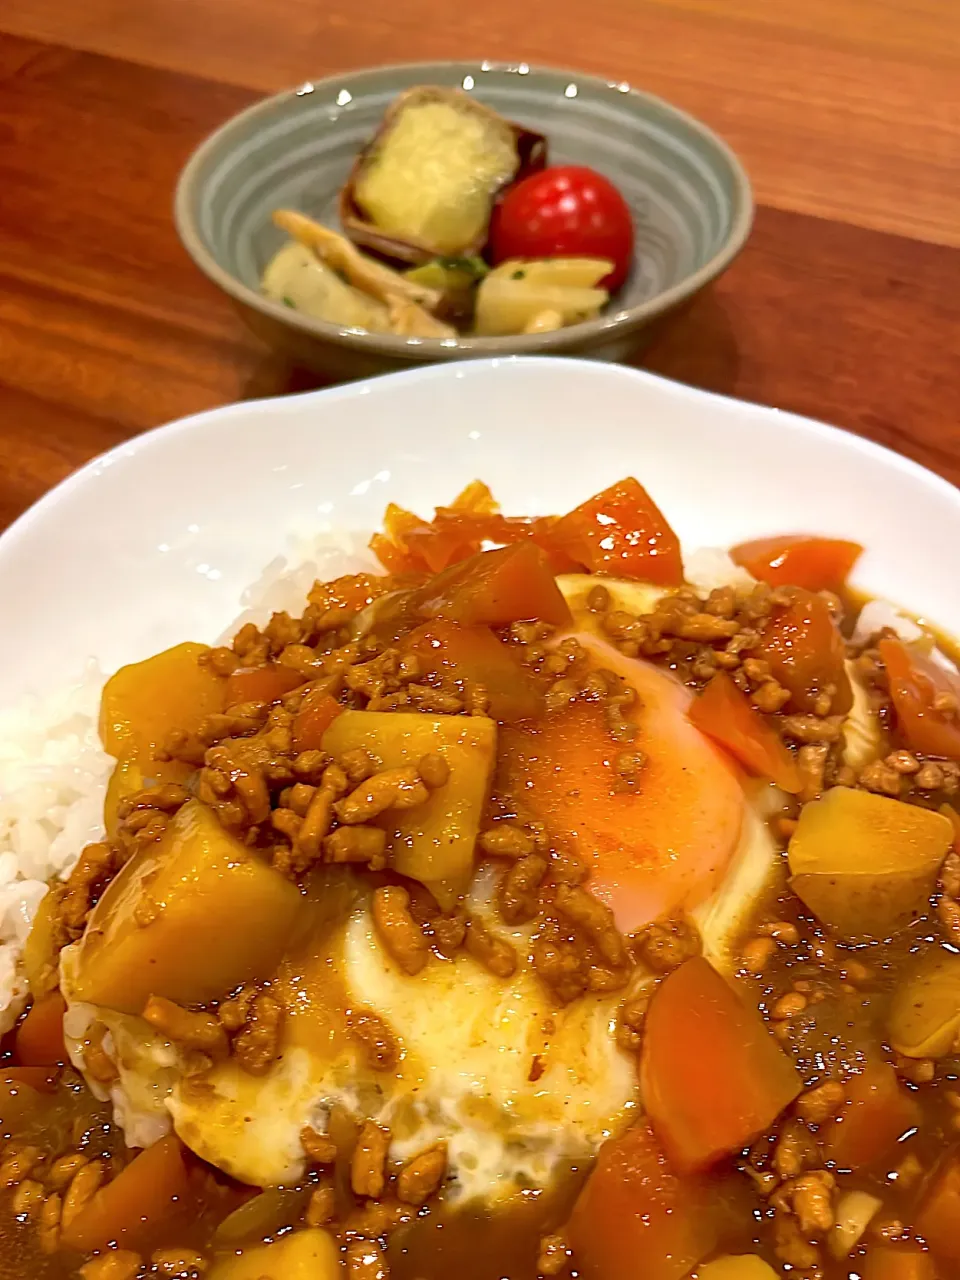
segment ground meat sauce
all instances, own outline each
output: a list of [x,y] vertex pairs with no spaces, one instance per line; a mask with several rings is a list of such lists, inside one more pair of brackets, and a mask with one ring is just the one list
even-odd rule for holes
[[[778,849],[785,851],[807,806],[843,788],[950,815],[960,781],[959,760],[932,751],[917,722],[960,734],[956,696],[913,679],[888,674],[890,631],[855,645],[849,637],[860,605],[827,571],[820,591],[776,580],[698,591],[680,581],[669,527],[642,490],[631,515],[621,485],[560,520],[504,521],[479,485],[428,523],[393,508],[374,543],[391,577],[351,576],[315,586],[300,618],[279,612],[262,628],[247,623],[229,644],[202,652],[199,665],[224,688],[219,709],[177,725],[152,747],[156,779],[114,797],[108,838],[85,849],[68,880],[52,889],[45,914],[45,963],[34,963],[34,1004],[6,1047],[0,1182],[0,1275],[103,1280],[202,1275],[232,1242],[268,1241],[300,1229],[328,1229],[350,1277],[527,1277],[575,1274],[679,1280],[704,1259],[703,1247],[684,1262],[684,1178],[693,1178],[701,1217],[715,1216],[706,1256],[755,1255],[779,1274],[833,1280],[855,1274],[882,1280],[935,1280],[960,1266],[960,1045],[941,1036],[928,1055],[894,1049],[887,1028],[903,977],[920,959],[960,945],[960,855],[945,853],[922,910],[889,937],[850,941],[835,933],[790,890],[786,855],[740,940],[735,986],[799,1075],[797,1088],[766,1130],[697,1171],[672,1167],[644,1121],[605,1148],[594,1172],[585,1163],[495,1212],[446,1206],[447,1148],[441,1141],[400,1164],[389,1159],[390,1130],[334,1111],[328,1132],[301,1132],[307,1172],[299,1185],[253,1194],[167,1138],[150,1150],[159,1187],[173,1168],[180,1201],[135,1248],[85,1249],[75,1224],[138,1160],[75,1070],[22,1055],[43,1008],[62,1014],[55,959],[82,936],[91,910],[132,857],[159,845],[181,808],[199,801],[233,837],[296,886],[322,865],[367,878],[375,935],[397,966],[411,977],[464,951],[504,982],[522,961],[514,945],[459,894],[442,904],[424,884],[393,869],[388,838],[392,820],[427,805],[449,783],[450,765],[434,750],[403,766],[387,767],[367,748],[327,749],[327,730],[345,710],[544,723],[582,706],[602,718],[615,794],[641,794],[647,761],[636,734],[637,690],[568,634],[554,602],[532,618],[499,599],[517,585],[486,576],[486,539],[532,551],[549,573],[574,570],[659,582],[666,592],[640,613],[617,607],[611,586],[597,576],[585,598],[594,629],[622,659],[653,663],[694,692],[699,725],[751,772],[781,781],[780,803],[766,818]],[[698,926],[679,913],[625,936],[574,847],[551,836],[498,769],[476,842],[479,855],[498,866],[493,920],[529,927],[531,965],[557,1010],[592,992],[617,992],[616,1043],[643,1064],[641,1094],[652,1088],[643,1046],[650,1016],[675,977],[704,962]],[[189,1086],[203,1092],[205,1072],[229,1059],[254,1078],[269,1072],[278,1055],[286,1009],[266,974],[197,1006],[151,995],[141,1017],[180,1052]],[[354,1007],[348,1028],[374,1071],[393,1071],[403,1050],[383,1014]],[[105,1027],[94,1019],[85,1032],[83,1070],[105,1093],[118,1079]],[[852,763],[846,728],[854,679],[877,730],[869,752]],[[618,561],[589,531],[603,512],[627,551]],[[468,661],[448,656],[462,625],[483,631]],[[592,1189],[603,1186],[611,1217],[584,1227]],[[666,1204],[680,1226],[661,1240],[658,1214]],[[661,559],[633,551],[651,526]],[[722,1270],[727,1280],[762,1280],[760,1271]],[[545,588],[532,581],[520,587],[534,603]],[[708,709],[722,693],[726,710],[717,723]],[[140,925],[161,907],[142,900]],[[528,1077],[536,1082],[545,1065],[535,1056]],[[952,1012],[960,1030],[960,979]]]

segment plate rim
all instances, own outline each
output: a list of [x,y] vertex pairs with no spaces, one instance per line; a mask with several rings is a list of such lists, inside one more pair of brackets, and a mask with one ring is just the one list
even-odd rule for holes
[[171,436],[202,429],[209,423],[253,412],[267,416],[278,411],[289,414],[310,403],[349,399],[367,395],[371,386],[385,389],[400,383],[492,377],[500,367],[515,369],[529,367],[576,370],[578,376],[655,387],[672,395],[721,407],[725,413],[734,407],[762,417],[773,415],[781,429],[808,432],[829,444],[837,444],[874,459],[941,493],[960,509],[960,488],[933,470],[887,446],[847,429],[806,415],[683,383],[640,368],[567,356],[510,355],[423,365],[341,384],[288,394],[234,401],[177,418],[138,433],[90,459],[45,492],[0,533],[0,559],[14,553],[17,543],[68,495],[89,483],[100,471],[157,446],[158,442]]

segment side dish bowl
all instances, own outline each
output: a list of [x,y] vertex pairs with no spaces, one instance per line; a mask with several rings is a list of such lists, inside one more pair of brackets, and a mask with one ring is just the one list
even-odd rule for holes
[[[663,101],[628,85],[572,72],[486,62],[412,64],[355,72],[302,85],[256,104],[224,124],[200,146],[183,170],[175,197],[175,219],[180,238],[200,269],[235,301],[255,332],[302,363],[338,377],[359,376],[418,363],[501,354],[575,354],[613,360],[626,358],[640,343],[643,329],[696,293],[728,266],[744,244],[752,224],[753,204],[749,180],[732,150],[705,125]],[[335,228],[339,193],[360,150],[375,132],[385,110],[401,91],[422,83],[465,90],[504,115],[547,135],[551,164],[589,164],[611,179],[626,199],[635,222],[636,250],[631,276],[598,318],[555,331],[508,337],[410,338],[339,328],[265,298],[259,287],[263,270],[283,241],[283,233],[270,222],[274,208],[296,208]]]

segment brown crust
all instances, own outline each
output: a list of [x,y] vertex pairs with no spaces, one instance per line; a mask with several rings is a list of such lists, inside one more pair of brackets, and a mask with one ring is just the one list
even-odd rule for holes
[[[545,167],[547,160],[547,140],[545,136],[512,121],[506,120],[491,108],[460,90],[431,86],[415,86],[403,92],[389,106],[378,130],[357,156],[340,194],[339,205],[340,222],[345,235],[357,245],[392,260],[414,265],[420,265],[439,256],[434,248],[414,238],[402,238],[382,231],[365,217],[355,198],[355,185],[364,165],[399,113],[412,103],[456,99],[468,102],[471,108],[507,124],[514,134],[519,160],[518,172],[500,190]],[[465,256],[481,253],[486,243],[486,232],[460,251]],[[497,193],[491,199],[492,206]]]

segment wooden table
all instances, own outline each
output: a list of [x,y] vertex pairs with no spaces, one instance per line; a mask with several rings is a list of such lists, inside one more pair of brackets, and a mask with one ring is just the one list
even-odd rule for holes
[[641,358],[645,366],[691,383],[830,420],[883,442],[960,482],[960,4],[955,0],[591,0],[476,0],[453,10],[429,0],[0,0],[0,527],[88,457],[149,426],[223,402],[311,385],[259,346],[179,247],[169,213],[174,182],[189,152],[209,130],[262,93],[335,71],[398,60],[482,56],[583,67],[662,94],[719,129],[740,152],[754,180],[760,205],[751,244],[731,270]]

